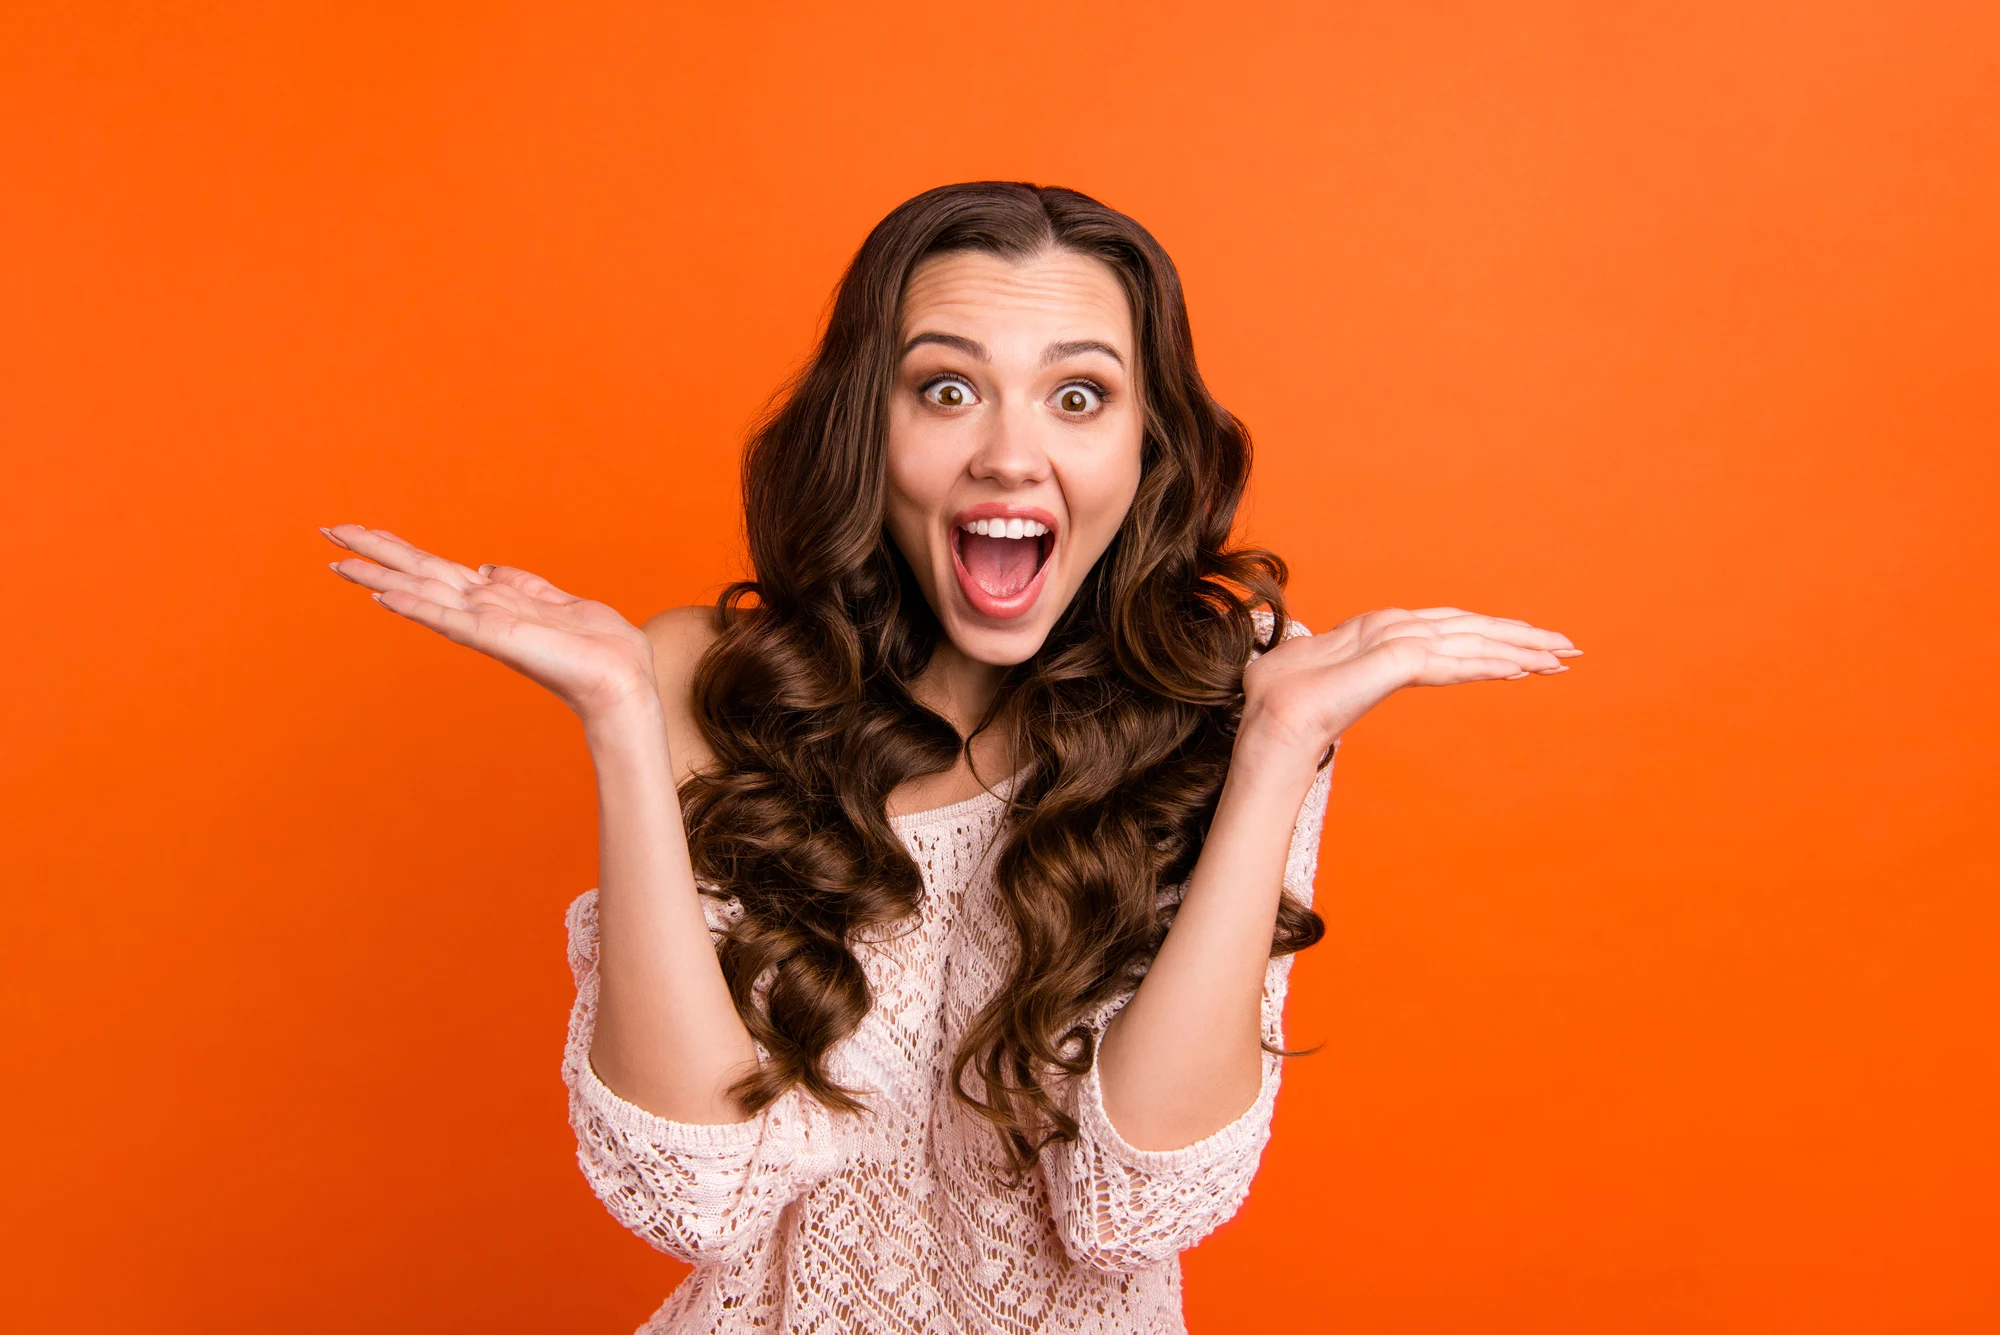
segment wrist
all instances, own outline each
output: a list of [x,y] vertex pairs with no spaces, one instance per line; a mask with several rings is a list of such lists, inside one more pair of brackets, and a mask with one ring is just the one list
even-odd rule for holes
[[656,745],[664,746],[666,737],[664,708],[653,684],[646,684],[611,694],[578,711],[590,749],[594,755]]
[[1325,724],[1316,720],[1311,727],[1263,708],[1255,701],[1248,701],[1240,719],[1234,746],[1234,756],[1256,759],[1259,763],[1283,767],[1303,763],[1316,770],[1329,748],[1339,742],[1340,730],[1329,732]]
[[1247,715],[1233,746],[1229,776],[1234,783],[1247,781],[1290,789],[1295,787],[1302,793],[1311,785],[1329,748],[1337,742],[1337,738],[1318,739],[1306,737],[1291,729]]

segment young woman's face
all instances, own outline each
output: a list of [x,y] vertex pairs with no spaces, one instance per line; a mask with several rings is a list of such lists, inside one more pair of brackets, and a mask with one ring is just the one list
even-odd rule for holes
[[1007,666],[1031,658],[1115,535],[1134,497],[1140,476],[1142,433],[1132,318],[1122,287],[1109,265],[1071,251],[1051,250],[1018,262],[975,251],[945,255],[922,264],[906,288],[900,323],[901,362],[889,410],[887,525],[953,644],[974,661]]

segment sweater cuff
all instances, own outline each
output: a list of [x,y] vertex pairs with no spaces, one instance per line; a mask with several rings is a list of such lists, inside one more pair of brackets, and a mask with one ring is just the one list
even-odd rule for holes
[[584,1110],[627,1136],[638,1138],[666,1153],[726,1154],[750,1151],[762,1141],[769,1121],[769,1107],[744,1121],[714,1124],[683,1123],[663,1118],[620,1097],[601,1081],[588,1059],[589,1027],[586,1023],[581,1035],[584,1046],[572,1066],[571,1088]]
[[566,914],[570,961],[576,986],[564,1065],[565,1080],[581,1110],[628,1136],[638,1138],[666,1153],[729,1154],[753,1150],[764,1138],[775,1103],[742,1122],[711,1124],[684,1123],[663,1118],[626,1100],[608,1088],[594,1070],[589,1055],[594,1033],[598,998],[596,894],[594,890],[577,897]]
[[1113,1161],[1148,1174],[1171,1175],[1220,1161],[1236,1159],[1259,1152],[1268,1138],[1278,1085],[1281,1059],[1267,1052],[1261,1054],[1262,1068],[1258,1093],[1250,1106],[1227,1125],[1187,1146],[1169,1150],[1144,1150],[1131,1145],[1115,1128],[1104,1109],[1099,1065],[1095,1061],[1081,1079],[1077,1111],[1080,1135]]

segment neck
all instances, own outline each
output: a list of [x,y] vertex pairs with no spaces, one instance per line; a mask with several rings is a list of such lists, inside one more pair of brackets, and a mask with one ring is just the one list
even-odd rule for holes
[[992,702],[1006,673],[1006,668],[971,659],[947,639],[939,644],[925,670],[913,684],[913,693],[919,702],[946,718],[964,735],[976,725]]

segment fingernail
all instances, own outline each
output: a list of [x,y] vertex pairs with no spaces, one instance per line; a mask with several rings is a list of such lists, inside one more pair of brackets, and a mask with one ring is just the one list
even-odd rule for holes
[[328,567],[336,575],[350,582],[355,582],[351,577],[341,570],[338,562],[331,562]]
[[1503,678],[1503,680],[1515,680],[1530,675],[1528,671],[1524,670],[1509,677]]
[[383,605],[383,595],[378,592],[371,594],[372,599],[379,605]]
[[1578,656],[1582,655],[1584,651],[1573,648],[1567,649],[1559,649],[1552,651],[1558,657]]
[[489,576],[497,566],[490,564],[484,564],[478,567],[478,573],[482,576]]
[[1537,670],[1543,675],[1556,675],[1570,670],[1568,666],[1560,666],[1552,668]]

